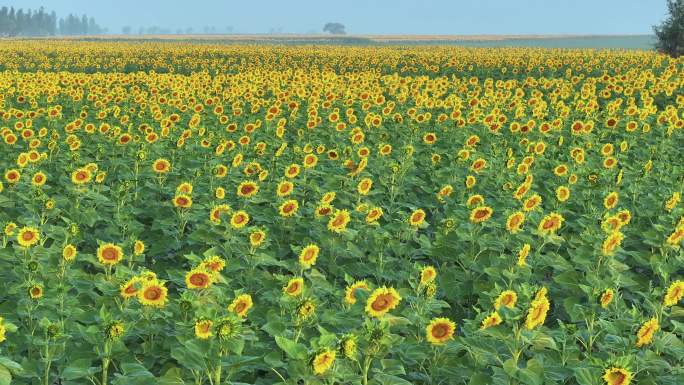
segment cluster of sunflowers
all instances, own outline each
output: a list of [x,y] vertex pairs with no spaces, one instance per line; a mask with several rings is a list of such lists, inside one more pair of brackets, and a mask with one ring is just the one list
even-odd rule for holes
[[684,67],[680,61],[650,52],[436,47],[293,47],[150,42],[8,41],[0,42],[0,221],[3,225],[0,278],[4,283],[0,305],[0,383],[85,384],[437,384],[675,384],[684,382],[684,308],[680,306],[684,291],[684,206],[679,202],[684,184],[684,92]]

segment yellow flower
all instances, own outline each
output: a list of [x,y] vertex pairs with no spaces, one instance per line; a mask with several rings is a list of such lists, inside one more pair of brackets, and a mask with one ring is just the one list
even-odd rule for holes
[[303,292],[304,286],[304,280],[300,276],[296,278],[291,278],[285,287],[283,287],[283,292],[288,295],[294,297],[299,296]]
[[523,267],[521,266],[526,266],[526,259],[529,254],[531,247],[528,243],[524,244],[522,248],[519,250],[518,255],[517,265]]
[[456,324],[448,318],[433,318],[429,324],[426,328],[426,335],[427,341],[433,344],[442,344],[452,339],[456,329]]
[[121,285],[119,291],[122,298],[126,299],[137,296],[141,287],[145,281],[143,278],[137,276],[130,279]]
[[25,247],[29,247],[33,246],[38,243],[41,237],[39,232],[37,228],[31,227],[24,227],[20,229],[17,235],[17,240],[20,246]]
[[16,230],[17,226],[14,222],[8,222],[4,228],[4,232],[6,236],[10,237],[14,235],[14,231]]
[[520,231],[525,221],[525,217],[524,213],[520,211],[516,211],[509,216],[506,223],[506,228],[510,233],[514,234]]
[[301,250],[299,257],[299,262],[301,266],[305,269],[309,268],[315,264],[319,254],[320,248],[314,244],[310,244],[305,247]]
[[603,378],[607,385],[629,385],[633,376],[631,372],[628,369],[612,367],[604,372]]
[[206,340],[213,336],[212,328],[213,326],[213,321],[206,319],[200,319],[195,322],[194,328],[195,334],[198,339],[202,339]]
[[299,206],[298,202],[295,200],[287,200],[280,205],[279,210],[279,214],[284,217],[291,217],[291,216],[295,215],[298,210]]
[[684,281],[678,280],[671,284],[667,290],[666,294],[663,301],[665,306],[669,307],[674,305],[678,303],[684,296]]
[[240,317],[245,317],[249,311],[253,307],[253,303],[251,295],[247,294],[242,294],[235,298],[231,303],[228,308],[229,311],[234,313]]
[[145,250],[145,244],[140,240],[136,240],[134,244],[134,255],[138,256],[143,254]]
[[563,216],[559,214],[555,213],[550,214],[545,216],[540,222],[538,227],[538,231],[543,234],[548,234],[555,233],[561,227],[564,220]]
[[168,290],[163,284],[156,280],[151,281],[146,281],[143,285],[141,289],[138,293],[138,299],[140,303],[146,306],[157,307],[164,307],[168,299]]
[[498,310],[502,306],[509,308],[514,308],[517,302],[517,293],[511,290],[506,290],[501,293],[497,298],[494,304],[495,309]]
[[366,304],[365,311],[371,316],[377,318],[381,317],[391,310],[397,307],[402,298],[394,288],[388,288],[383,286],[374,290],[368,299]]
[[238,229],[242,228],[247,225],[250,219],[250,217],[248,213],[242,210],[241,210],[234,213],[231,218],[231,225],[234,229]]
[[256,230],[251,233],[249,237],[251,247],[257,247],[261,245],[264,241],[266,238],[266,234],[264,231],[260,230]]
[[420,282],[423,286],[429,283],[434,281],[436,279],[437,273],[436,269],[432,266],[427,266],[422,269],[420,275]]
[[368,194],[372,186],[373,182],[370,178],[364,178],[358,183],[357,188],[357,190],[360,195],[364,195],[364,196]]
[[278,197],[284,197],[289,195],[293,192],[294,185],[292,182],[288,181],[282,181],[278,184],[276,192]]
[[530,330],[534,328],[543,324],[546,318],[548,311],[550,308],[550,303],[545,296],[540,296],[540,298],[536,298],[530,305],[526,319],[525,324],[526,328]]
[[327,372],[331,368],[335,361],[336,357],[336,352],[331,350],[325,350],[314,357],[312,364],[314,373],[317,375],[321,375]]
[[607,289],[601,294],[600,298],[599,302],[600,302],[602,308],[607,308],[610,304],[614,298],[614,291],[611,289]]
[[673,210],[676,205],[680,202],[680,193],[678,192],[674,192],[670,198],[665,202],[665,209],[669,212]]
[[121,261],[124,257],[123,253],[122,248],[112,243],[107,243],[100,246],[97,251],[97,255],[99,262],[105,265],[115,265]]
[[186,286],[190,289],[203,289],[208,288],[212,284],[214,279],[213,274],[201,267],[193,269],[186,273],[185,280]]
[[42,172],[38,171],[40,172],[35,173],[32,179],[32,184],[35,186],[39,187],[44,185],[47,179],[46,175]]
[[253,196],[257,194],[259,190],[259,186],[255,183],[250,181],[246,181],[241,183],[240,184],[237,188],[237,194],[238,196],[248,198]]
[[154,172],[159,173],[157,174],[162,174],[166,173],[170,171],[171,165],[169,161],[165,159],[161,158],[156,160],[155,160],[152,167]]
[[71,244],[68,244],[63,247],[62,254],[63,260],[66,262],[71,262],[76,259],[77,253],[76,247]]
[[412,226],[417,227],[423,224],[425,219],[426,215],[425,211],[421,209],[416,209],[418,210],[413,211],[409,218],[409,224]]
[[82,185],[87,183],[91,181],[92,177],[92,175],[90,171],[86,168],[82,168],[75,170],[72,174],[71,179],[73,184],[78,185]]
[[184,194],[180,194],[176,196],[175,196],[172,201],[174,206],[178,208],[186,209],[191,207],[193,203],[192,198],[189,196]]
[[658,320],[654,317],[644,323],[640,328],[637,333],[637,339],[636,346],[639,347],[650,344],[652,341],[654,335],[659,329],[659,325]]
[[616,248],[621,245],[622,240],[624,239],[624,235],[619,231],[615,231],[610,234],[604,241],[602,244],[602,254],[606,256],[610,256],[614,255]]
[[336,233],[340,233],[344,231],[351,218],[348,210],[337,210],[330,218],[327,226],[328,230]]
[[605,197],[603,202],[604,206],[607,210],[609,210],[613,208],[617,205],[619,198],[617,192],[611,192]]
[[490,327],[496,326],[502,323],[502,319],[498,312],[495,311],[488,315],[482,322],[480,329],[482,330],[486,329]]
[[486,221],[491,218],[493,211],[490,207],[486,206],[481,206],[472,210],[470,216],[470,221],[473,223],[481,223]]

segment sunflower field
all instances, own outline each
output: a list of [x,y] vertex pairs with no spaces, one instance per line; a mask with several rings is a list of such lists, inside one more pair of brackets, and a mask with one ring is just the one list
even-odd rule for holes
[[684,383],[684,203],[684,61],[645,51],[557,50],[523,48],[393,47],[226,45],[197,42],[4,40],[0,44],[0,283],[0,384],[91,385],[246,385],[351,385],[462,384],[674,385]]

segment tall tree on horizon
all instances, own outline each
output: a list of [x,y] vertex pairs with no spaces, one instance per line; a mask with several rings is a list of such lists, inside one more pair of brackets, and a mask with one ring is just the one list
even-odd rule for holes
[[684,0],[667,0],[668,18],[659,25],[652,27],[657,38],[656,49],[673,57],[678,57],[684,54]]

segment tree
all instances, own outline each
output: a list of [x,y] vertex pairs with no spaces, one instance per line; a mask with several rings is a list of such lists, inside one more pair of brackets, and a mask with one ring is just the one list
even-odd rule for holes
[[668,0],[667,4],[669,16],[660,25],[652,27],[657,38],[656,49],[673,57],[678,57],[684,54],[684,0]]
[[335,35],[342,35],[346,34],[345,27],[343,24],[336,22],[327,22],[323,28],[323,31]]

